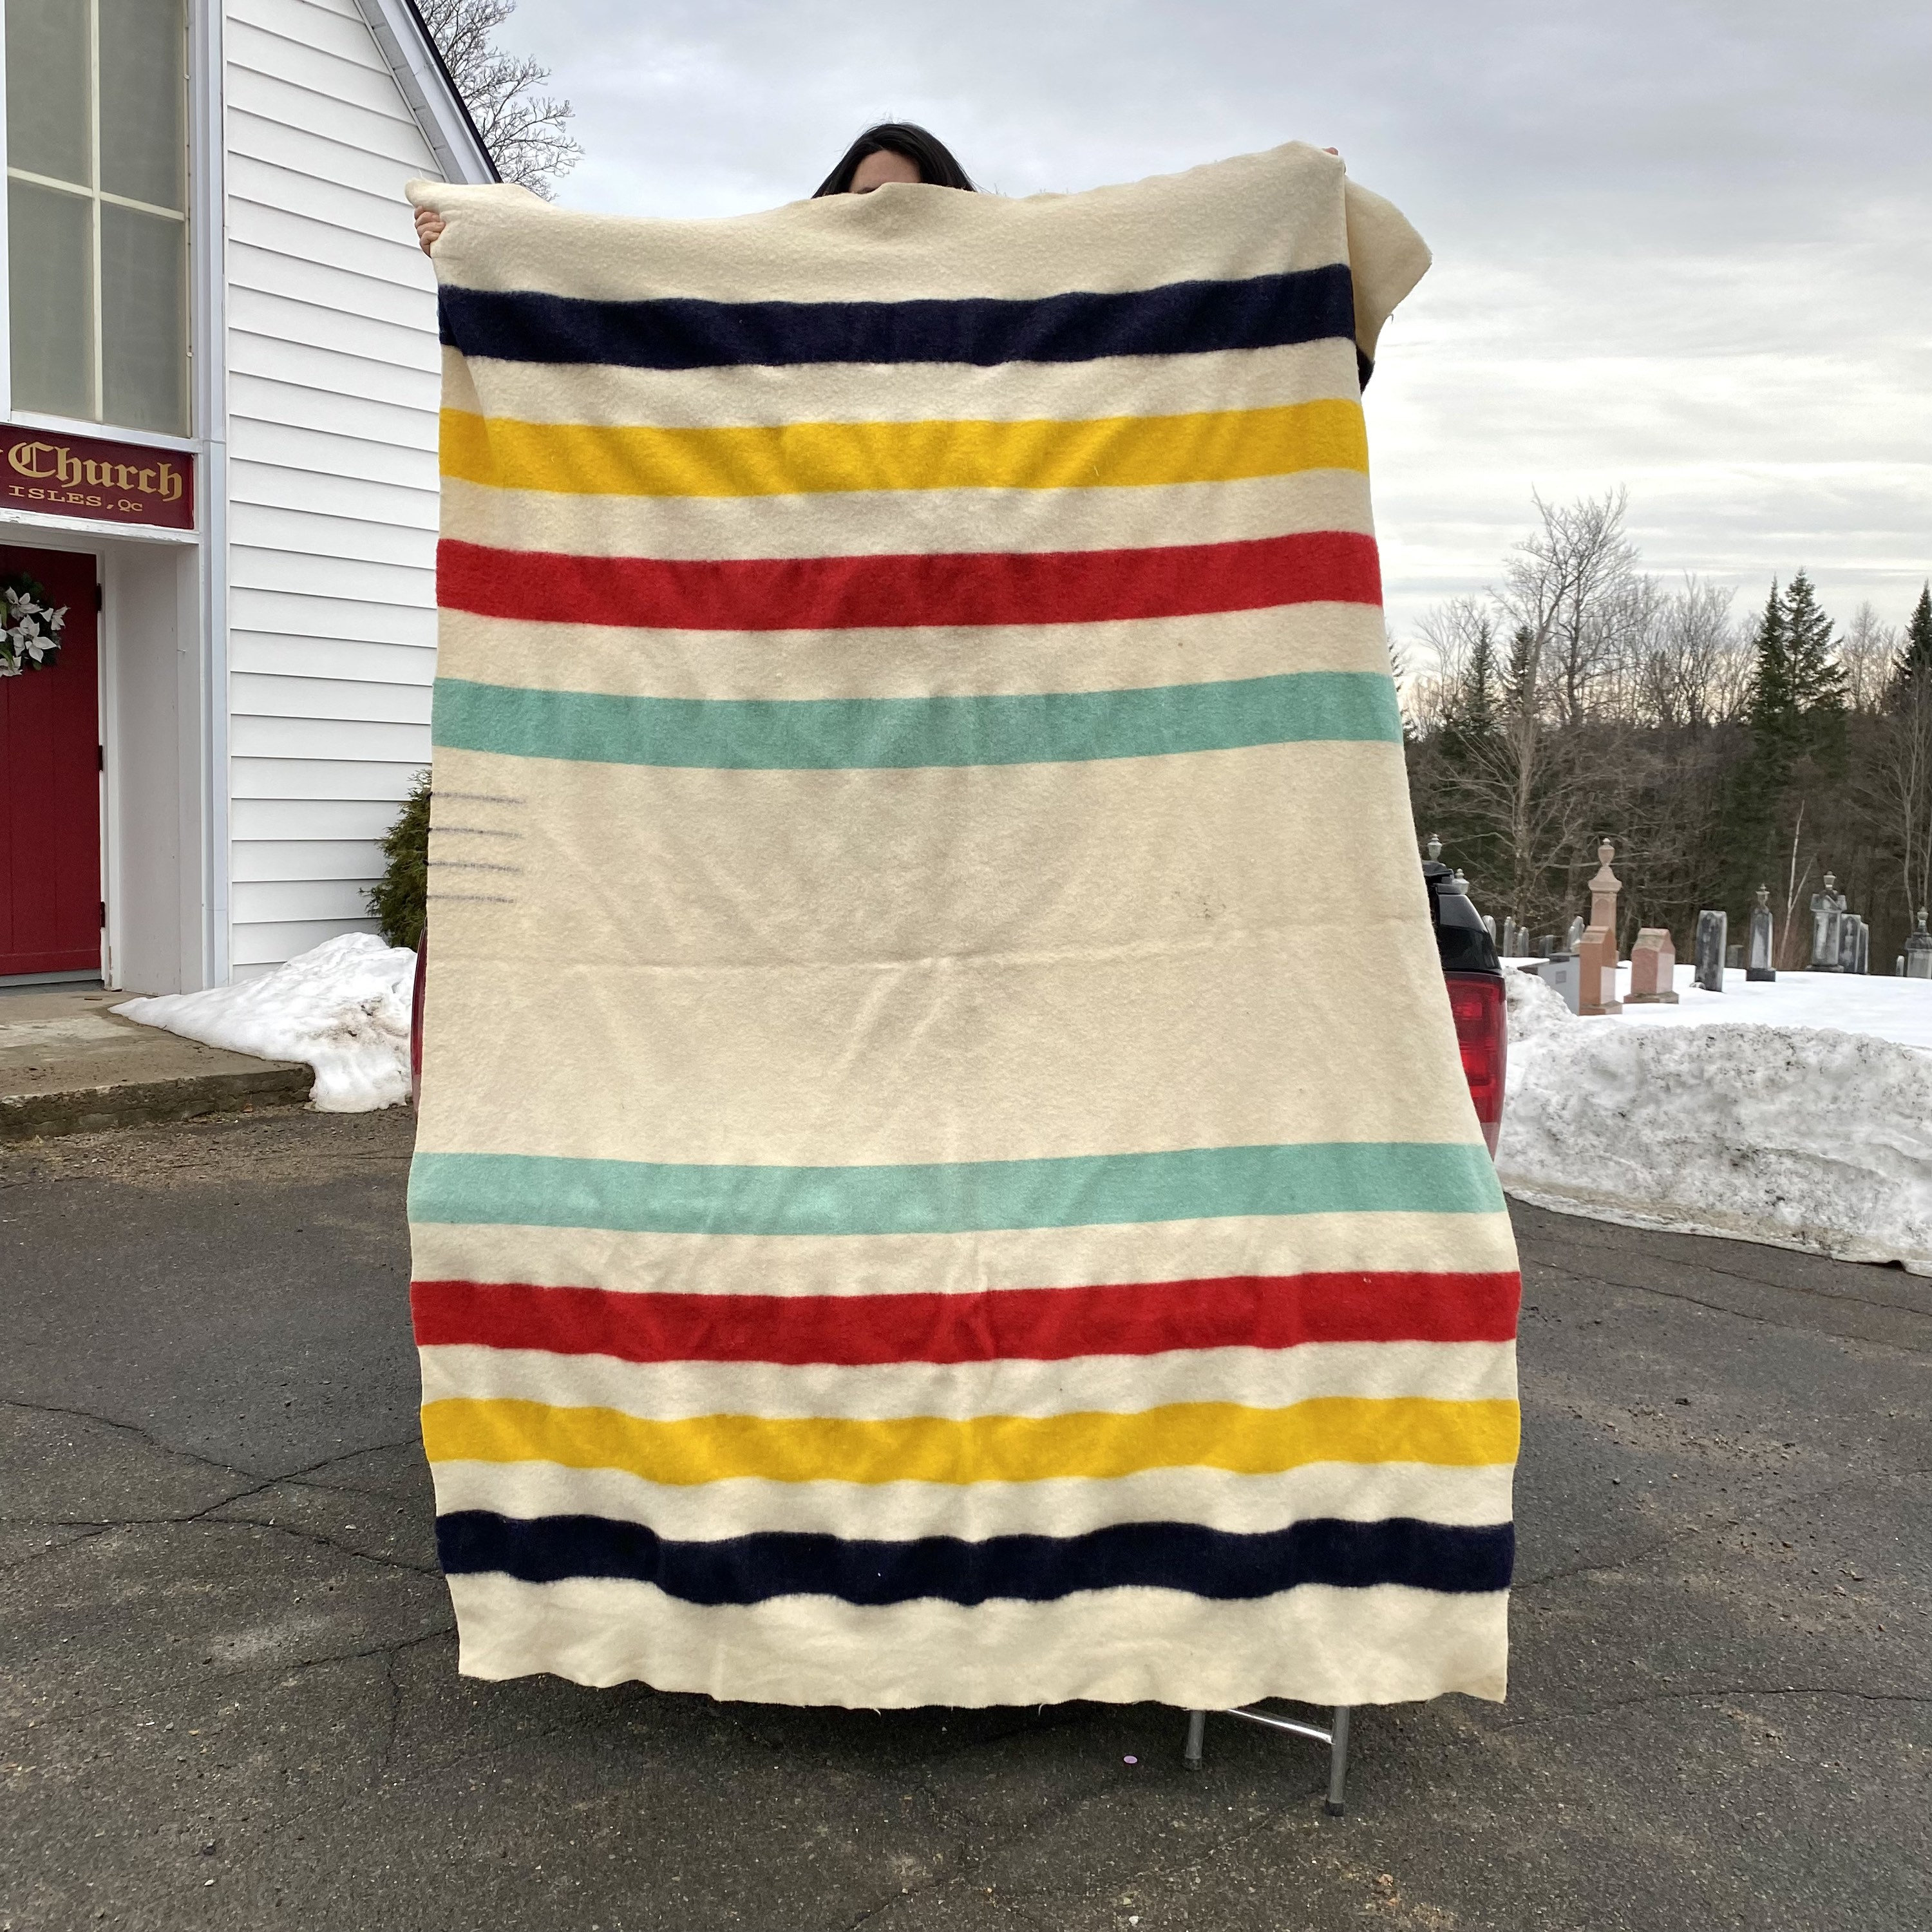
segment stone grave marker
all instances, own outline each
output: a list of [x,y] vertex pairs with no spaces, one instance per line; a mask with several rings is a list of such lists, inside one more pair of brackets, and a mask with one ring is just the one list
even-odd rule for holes
[[1721,993],[1724,989],[1724,970],[1727,938],[1728,914],[1722,910],[1703,910],[1699,913],[1694,944],[1695,984],[1702,990]]
[[[1674,990],[1674,940],[1666,928],[1640,928],[1630,956],[1630,980],[1625,1000],[1630,1004],[1678,1004],[1679,997]],[[1700,916],[1700,937],[1701,944],[1703,928]],[[1700,968],[1701,972],[1702,954],[1700,952]]]
[[1904,976],[1932,981],[1932,934],[1928,934],[1927,909],[1922,907],[1918,910],[1915,931],[1906,940],[1904,958]]
[[1834,972],[1841,970],[1841,930],[1846,900],[1835,891],[1835,874],[1826,873],[1822,891],[1814,894],[1810,902],[1813,926],[1811,953],[1809,970]]
[[1574,955],[1558,952],[1540,960],[1534,968],[1519,969],[1533,971],[1544,983],[1558,993],[1573,1015],[1580,1010],[1580,981],[1578,959]]
[[1598,845],[1599,869],[1588,883],[1592,897],[1590,920],[1577,951],[1582,985],[1578,1012],[1583,1016],[1612,1015],[1622,1010],[1616,996],[1618,956],[1616,942],[1616,901],[1622,883],[1610,868],[1615,846],[1606,839]]
[[1768,902],[1768,887],[1760,885],[1756,893],[1756,903],[1750,911],[1745,974],[1748,982],[1772,981],[1777,977],[1773,962],[1774,921]]

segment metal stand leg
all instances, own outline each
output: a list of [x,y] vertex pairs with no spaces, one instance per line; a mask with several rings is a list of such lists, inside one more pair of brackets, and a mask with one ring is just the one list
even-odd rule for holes
[[1338,1817],[1344,1815],[1349,1734],[1350,1712],[1349,1707],[1334,1707],[1331,1725],[1330,1777],[1325,1809],[1328,1815]]
[[[1327,1745],[1330,1751],[1330,1774],[1324,1808],[1329,1816],[1344,1816],[1351,1712],[1349,1706],[1333,1708],[1329,1729],[1244,1707],[1232,1708],[1225,1714]],[[1188,1712],[1188,1726],[1183,1762],[1185,1769],[1197,1772],[1202,1769],[1207,1712],[1202,1709]]]

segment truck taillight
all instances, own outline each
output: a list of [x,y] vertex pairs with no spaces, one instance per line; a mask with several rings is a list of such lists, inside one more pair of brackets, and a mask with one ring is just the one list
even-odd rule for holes
[[1504,1104],[1507,1054],[1507,1031],[1504,989],[1500,977],[1487,974],[1450,973],[1445,976],[1464,1073],[1488,1148],[1493,1157],[1497,1145]]
[[419,938],[412,986],[410,1044],[410,1096],[412,1107],[419,1102],[423,1046],[423,1025],[426,971],[427,940],[426,932]]

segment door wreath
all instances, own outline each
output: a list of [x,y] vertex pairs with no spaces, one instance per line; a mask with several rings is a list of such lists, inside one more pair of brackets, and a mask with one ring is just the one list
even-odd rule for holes
[[29,574],[16,572],[0,576],[0,678],[18,676],[29,670],[50,668],[58,662],[67,607],[54,608],[46,588]]

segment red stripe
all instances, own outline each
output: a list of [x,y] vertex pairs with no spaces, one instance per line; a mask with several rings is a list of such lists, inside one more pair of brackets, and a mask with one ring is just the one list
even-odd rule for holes
[[598,1354],[634,1362],[696,1360],[857,1366],[914,1361],[940,1363],[1138,1354],[1231,1346],[1280,1348],[1316,1342],[1502,1342],[1514,1337],[1519,1292],[1516,1274],[1370,1274],[1352,1273],[946,1294],[918,1293],[812,1297],[619,1292],[595,1288],[443,1280],[416,1282],[411,1290],[416,1340],[422,1346],[465,1344],[571,1354]]
[[732,631],[1061,623],[1194,615],[1317,602],[1380,604],[1378,552],[1372,537],[1346,532],[1317,532],[1217,544],[1047,553],[980,553],[698,561],[508,551],[446,538],[439,546],[438,597],[442,606],[487,616],[633,627]]

